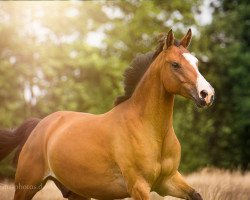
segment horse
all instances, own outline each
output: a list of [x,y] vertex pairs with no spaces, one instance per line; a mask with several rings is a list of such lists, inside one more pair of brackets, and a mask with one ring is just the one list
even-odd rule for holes
[[66,198],[73,200],[86,200],[92,198],[103,200],[114,199],[120,199],[131,197],[136,200],[149,200],[151,190],[164,197],[168,195],[189,200],[202,200],[201,196],[195,189],[188,185],[178,170],[181,156],[181,147],[173,128],[173,112],[175,95],[180,95],[193,101],[197,106],[202,108],[210,106],[213,102],[215,93],[213,88],[198,71],[198,59],[187,50],[192,38],[191,28],[181,40],[175,39],[172,28],[167,34],[163,34],[155,51],[140,55],[135,58],[130,66],[125,72],[125,94],[117,98],[114,107],[106,113],[97,115],[86,113],[67,111],[60,111],[53,113],[42,119],[33,119],[26,122],[14,131],[0,131],[0,159],[7,155],[12,149],[19,145],[17,156],[18,160],[15,178],[15,189],[14,200],[31,200],[36,193],[45,185],[47,180],[53,180]]

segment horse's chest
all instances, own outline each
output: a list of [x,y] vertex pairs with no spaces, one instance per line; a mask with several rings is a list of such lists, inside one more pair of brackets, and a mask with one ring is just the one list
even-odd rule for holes
[[119,167],[122,169],[122,173],[126,174],[126,178],[139,176],[144,178],[151,186],[162,176],[166,176],[170,174],[177,169],[179,164],[180,150],[178,140],[171,134],[165,137],[165,140],[161,142],[151,137],[145,137],[145,134],[135,134],[133,135],[130,133],[129,137],[123,140],[123,144],[119,143],[117,146],[115,154],[117,163],[119,163]]
[[139,166],[140,172],[140,173],[144,175],[145,179],[150,183],[153,184],[161,177],[167,177],[174,173],[178,168],[180,160],[180,149],[178,141],[167,145],[173,146],[171,147],[173,148],[168,148],[167,149],[165,145],[164,148],[157,147],[159,148],[154,148],[153,146],[143,152],[143,156],[139,157],[142,159],[137,159],[137,166]]
[[178,157],[180,157],[176,155],[176,157],[172,157],[172,156],[162,158],[161,160],[157,159],[153,159],[150,161],[149,162],[150,159],[146,161],[142,160],[141,159],[140,164],[137,164],[137,166],[139,165],[140,166],[139,171],[140,174],[143,174],[144,178],[152,185],[161,177],[167,177],[174,173],[178,168],[179,164],[179,160]]
[[141,149],[141,151],[137,152],[134,153],[134,169],[140,174],[148,181],[146,182],[152,183],[155,181],[160,174],[161,170],[161,157],[159,149],[157,149],[153,147],[145,149]]
[[165,177],[169,176],[175,172],[178,169],[180,161],[181,151],[181,150],[179,142],[176,137],[171,137],[173,138],[168,138],[169,140],[164,141],[161,157],[161,172],[160,176],[164,176]]

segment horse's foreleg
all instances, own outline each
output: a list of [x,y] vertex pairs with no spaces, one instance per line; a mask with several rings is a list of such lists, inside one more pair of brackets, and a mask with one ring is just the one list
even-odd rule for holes
[[200,194],[195,191],[192,187],[187,184],[179,172],[177,171],[171,178],[164,181],[163,182],[157,192],[159,194],[162,196],[166,196],[168,195],[184,199],[189,200],[202,200],[202,198]]
[[127,188],[128,186],[128,192],[133,199],[136,200],[149,200],[150,198],[150,188],[147,182],[144,180],[140,178],[136,179],[132,182],[128,182]]

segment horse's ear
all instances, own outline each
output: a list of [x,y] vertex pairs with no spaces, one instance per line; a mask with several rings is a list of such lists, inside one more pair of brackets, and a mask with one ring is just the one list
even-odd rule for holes
[[187,48],[189,45],[191,41],[192,37],[192,33],[191,29],[189,29],[186,35],[181,39],[180,44],[181,45],[185,48]]
[[169,47],[174,44],[175,39],[172,29],[168,32],[166,39],[165,37],[164,43],[163,50],[165,50]]

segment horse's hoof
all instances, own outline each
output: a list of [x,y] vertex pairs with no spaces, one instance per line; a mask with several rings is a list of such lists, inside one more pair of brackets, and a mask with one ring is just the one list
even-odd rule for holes
[[195,191],[190,195],[190,198],[188,199],[193,200],[203,200],[203,199],[199,193]]

